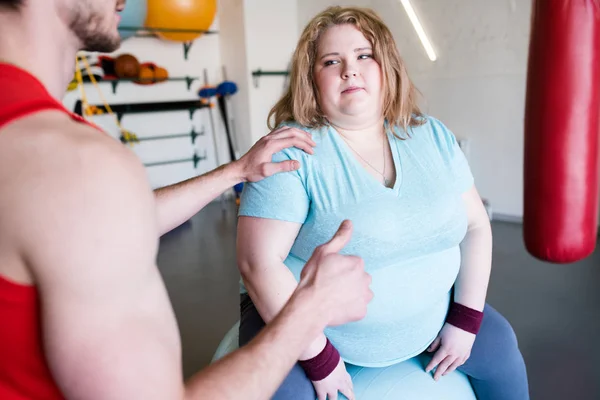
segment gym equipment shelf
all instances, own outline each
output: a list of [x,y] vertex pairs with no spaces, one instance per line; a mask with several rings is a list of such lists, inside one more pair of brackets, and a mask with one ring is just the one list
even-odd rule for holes
[[291,73],[288,71],[264,71],[260,69],[259,69],[252,72],[252,75],[254,79],[254,84],[255,88],[258,88],[259,84],[258,83],[260,77],[263,76],[287,76]]
[[[218,34],[218,31],[204,30],[194,30],[171,28],[155,28],[141,27],[123,26],[118,28],[119,30],[128,31],[132,31],[136,32],[134,36],[139,37],[155,37],[154,33],[160,32],[179,33],[188,33],[211,34]],[[183,42],[184,53],[184,57],[187,61],[189,52],[193,44],[193,41],[189,41],[187,42]]]
[[128,139],[121,135],[120,140],[123,143],[136,143],[144,141],[169,140],[167,139],[184,138],[191,137],[192,144],[195,144],[195,141],[198,136],[204,136],[205,133],[203,129],[201,132],[197,133],[193,127],[190,133],[166,135],[153,136],[145,137],[137,137],[134,139]]
[[180,33],[190,33],[211,34],[218,34],[218,31],[210,30],[194,30],[174,28],[157,28],[141,27],[123,26],[119,26],[119,30],[129,31],[133,31],[141,33],[149,32],[147,33],[157,32]]
[[[189,101],[162,102],[148,103],[112,104],[108,105],[116,115],[119,122],[121,121],[123,114],[134,113],[160,112],[169,111],[174,111],[189,110],[190,120],[191,120],[195,111],[199,109],[213,107],[212,103],[207,102],[203,100],[193,100]],[[94,105],[90,104],[89,106],[96,110],[95,115],[109,114],[106,106],[102,104],[98,105]],[[80,99],[75,103],[74,112],[82,116],[84,116],[83,103]]]
[[113,94],[116,94],[116,89],[120,81],[121,82],[152,82],[159,83],[165,81],[185,81],[187,85],[188,92],[191,88],[191,84],[196,80],[199,80],[199,77],[192,77],[186,76],[184,77],[170,77],[158,80],[154,79],[134,78],[104,79],[98,82],[110,82],[113,90]]
[[197,166],[199,162],[207,159],[206,151],[205,150],[204,155],[200,156],[198,156],[196,152],[194,154],[192,158],[181,159],[162,161],[158,162],[146,163],[143,165],[146,167],[150,167],[166,165],[181,163],[193,162],[194,164],[194,168],[197,168]]

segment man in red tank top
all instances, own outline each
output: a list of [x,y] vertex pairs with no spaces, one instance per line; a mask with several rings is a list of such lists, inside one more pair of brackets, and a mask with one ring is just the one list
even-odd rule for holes
[[299,286],[277,318],[248,345],[195,375],[187,384],[183,384],[179,336],[174,315],[155,262],[159,235],[182,223],[238,181],[255,180],[297,168],[292,162],[271,164],[272,154],[286,147],[295,146],[310,152],[313,144],[304,132],[288,129],[275,132],[257,142],[248,153],[239,160],[204,175],[152,193],[140,161],[120,143],[70,113],[59,102],[73,74],[75,54],[81,49],[109,52],[119,47],[118,21],[125,0],[0,0],[0,398],[4,400],[78,398],[93,399],[270,398],[303,350],[326,325],[353,321],[363,317],[371,294],[369,288],[370,279],[357,259],[337,254],[352,235],[348,224],[308,262]]

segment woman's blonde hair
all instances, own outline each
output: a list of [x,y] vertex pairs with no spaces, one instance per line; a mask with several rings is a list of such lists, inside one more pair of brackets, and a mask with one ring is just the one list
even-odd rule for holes
[[370,9],[355,7],[344,7],[335,6],[328,8],[313,18],[304,29],[292,58],[289,87],[283,96],[270,111],[267,121],[268,129],[276,129],[282,122],[293,121],[311,128],[323,126],[328,123],[317,102],[317,89],[313,77],[313,70],[317,53],[318,40],[327,29],[335,25],[350,24],[359,29],[373,47],[373,57],[382,67],[384,97],[383,108],[383,115],[389,126],[398,125],[407,130],[409,126],[419,125],[423,123],[422,114],[417,104],[417,91],[410,79],[390,31],[378,15]]

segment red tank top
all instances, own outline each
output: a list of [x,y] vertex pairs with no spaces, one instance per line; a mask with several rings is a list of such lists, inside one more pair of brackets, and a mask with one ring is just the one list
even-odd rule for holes
[[[42,347],[39,300],[36,287],[17,284],[8,280],[0,275],[0,400],[16,400],[35,399],[54,400],[63,398],[52,377],[46,361]],[[12,65],[0,63],[0,128],[9,123],[36,112],[52,109],[62,111],[70,115],[76,120],[86,122],[81,117],[70,112],[59,102],[51,96],[39,80],[27,72]]]

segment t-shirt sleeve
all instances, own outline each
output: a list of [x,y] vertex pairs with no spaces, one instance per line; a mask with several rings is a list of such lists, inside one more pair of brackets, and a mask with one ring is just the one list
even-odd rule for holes
[[[310,202],[301,171],[296,171],[278,173],[257,182],[243,184],[244,188],[240,200],[239,216],[245,216],[265,218],[300,223],[304,223],[308,213]],[[271,161],[276,162],[294,159],[299,161],[302,169],[306,160],[293,156],[291,152],[285,150],[274,155]]]
[[429,117],[433,131],[434,140],[445,163],[448,167],[451,173],[452,178],[454,181],[454,185],[460,193],[468,191],[474,183],[474,178],[471,169],[465,156],[453,132],[441,122],[434,118]]

